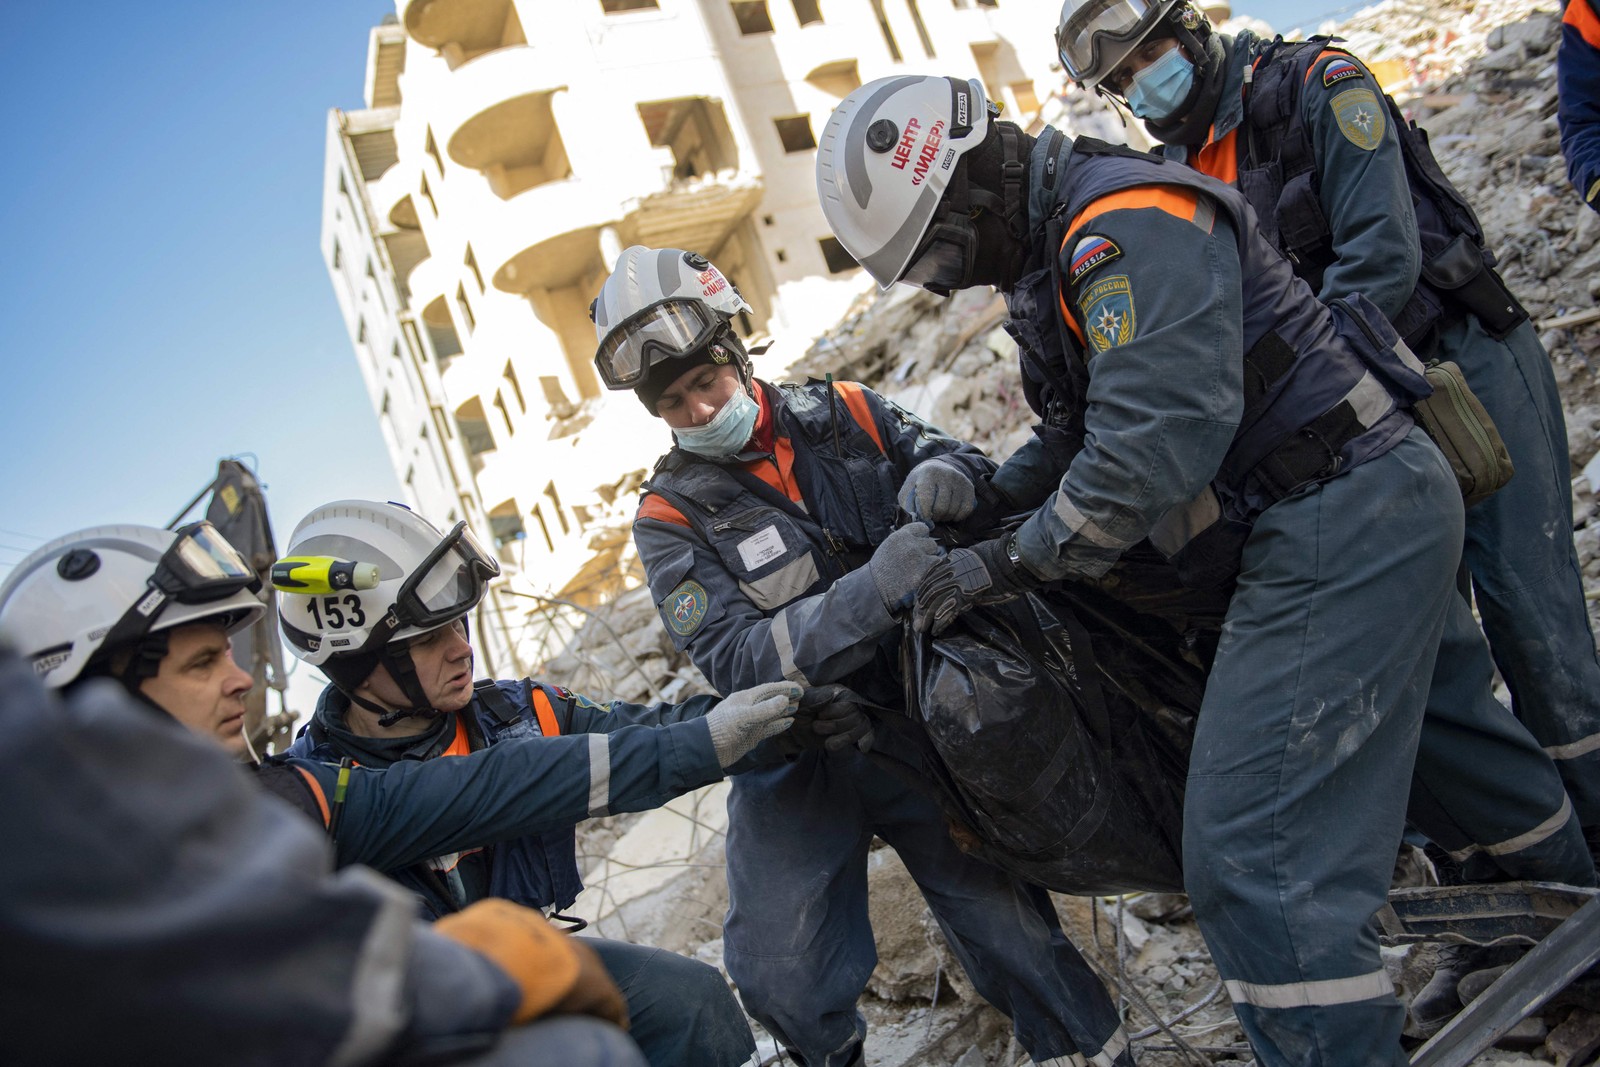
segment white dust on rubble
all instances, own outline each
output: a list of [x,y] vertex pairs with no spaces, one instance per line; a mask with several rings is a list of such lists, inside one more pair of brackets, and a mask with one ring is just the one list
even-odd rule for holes
[[[1474,205],[1508,282],[1540,324],[1566,407],[1580,557],[1587,585],[1600,587],[1600,522],[1594,521],[1596,494],[1580,470],[1596,455],[1600,399],[1593,369],[1600,323],[1589,317],[1600,289],[1600,218],[1581,206],[1566,181],[1554,122],[1557,14],[1521,0],[1429,3],[1395,0],[1361,12],[1337,28],[1360,57],[1404,64],[1398,95],[1406,112],[1428,129],[1441,164]],[[1014,346],[1000,326],[1004,307],[990,291],[969,291],[945,300],[899,286],[861,297],[837,326],[815,341],[786,375],[861,381],[1001,459],[1026,439],[1033,420],[1020,391]],[[589,888],[576,907],[605,936],[628,937],[722,964],[721,920],[728,906],[723,865],[724,786],[689,796],[658,812],[590,821],[579,833]],[[1142,1064],[1247,1062],[1251,1059],[1183,898],[1147,895],[1120,901],[1056,897],[1067,932],[1122,998]],[[870,856],[871,907],[880,960],[861,1004],[870,1026],[869,1067],[974,1067],[1027,1062],[1002,1017],[975,996],[893,850],[879,847]],[[639,586],[610,603],[542,673],[594,696],[648,701],[710,691],[700,673],[672,647],[645,588]],[[1054,101],[1054,119],[1102,137],[1118,137],[1117,125],[1087,95],[1068,92]],[[1528,1064],[1556,1059],[1558,1042],[1530,1031],[1521,1050],[1491,1051],[1479,1063]],[[1388,949],[1385,960],[1405,996],[1427,977],[1426,956]],[[775,1063],[772,1040],[762,1035],[762,1053]]]

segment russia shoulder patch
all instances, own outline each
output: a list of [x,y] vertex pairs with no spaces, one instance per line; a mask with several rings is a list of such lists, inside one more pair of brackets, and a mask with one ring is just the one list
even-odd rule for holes
[[1333,96],[1330,104],[1341,132],[1349,142],[1366,151],[1373,151],[1382,140],[1385,130],[1384,110],[1373,91],[1365,88],[1352,88]]
[[1120,247],[1107,237],[1096,234],[1088,234],[1076,244],[1070,257],[1068,285],[1073,286],[1088,272],[1122,255]]
[[1360,67],[1350,60],[1342,58],[1335,58],[1324,67],[1322,79],[1324,87],[1328,87],[1345,80],[1352,78],[1359,78],[1362,73]]
[[708,594],[698,582],[689,579],[681,584],[667,596],[662,605],[662,612],[665,622],[672,631],[680,636],[687,636],[696,630],[705,616],[709,602]]
[[1130,279],[1123,274],[1098,280],[1079,297],[1079,308],[1082,314],[1086,337],[1097,354],[1134,339],[1136,330],[1134,305]]

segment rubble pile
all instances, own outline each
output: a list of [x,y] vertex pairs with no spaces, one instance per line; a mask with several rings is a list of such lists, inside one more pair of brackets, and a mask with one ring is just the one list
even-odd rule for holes
[[[1600,448],[1600,392],[1591,363],[1600,351],[1600,219],[1582,206],[1566,181],[1555,124],[1558,12],[1525,0],[1391,0],[1320,32],[1337,32],[1365,59],[1402,62],[1410,79],[1397,95],[1404,110],[1429,130],[1439,162],[1475,206],[1508,282],[1530,310],[1553,360],[1566,408],[1581,562],[1590,589],[1600,589],[1600,522],[1593,519],[1596,496],[1582,470]],[[946,299],[899,287],[862,296],[838,325],[816,340],[782,377],[858,380],[1001,459],[1028,437],[1033,419],[1020,393],[1014,344],[1002,328],[1004,306],[991,291],[967,291]],[[1144,1064],[1245,1063],[1252,1059],[1183,898],[1144,894],[1120,901],[1056,897],[1066,930],[1127,1004],[1127,1025]],[[631,937],[721,964],[720,922],[727,903],[722,871],[723,785],[655,813],[594,821],[581,832],[591,891],[579,905],[605,935]],[[972,993],[908,876],[890,849],[872,853],[872,913],[881,959],[862,1004],[871,1028],[867,1061],[873,1067],[976,1067],[1027,1062],[1002,1018]],[[680,698],[709,688],[687,658],[674,650],[646,589],[640,586],[601,609],[542,675],[583,691],[639,701]],[[1518,1049],[1490,1051],[1476,1062],[1506,1065],[1563,1062],[1558,1014],[1525,1026]],[[1046,107],[1047,118],[1102,137],[1121,136],[1105,107],[1084,93],[1064,92]],[[1404,996],[1429,974],[1432,948],[1386,950],[1387,963]],[[768,1062],[778,1062],[770,1038],[762,1039]]]

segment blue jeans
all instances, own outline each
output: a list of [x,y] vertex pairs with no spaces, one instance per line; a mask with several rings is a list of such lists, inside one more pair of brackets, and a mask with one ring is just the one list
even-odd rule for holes
[[1384,904],[1402,830],[1426,696],[1446,612],[1458,598],[1453,584],[1464,520],[1459,493],[1444,459],[1418,429],[1389,452],[1263,512],[1250,536],[1199,715],[1186,792],[1184,843],[1185,876],[1196,918],[1262,1067],[1368,1067],[1407,1063],[1398,1042],[1404,1014],[1382,965],[1372,917]]
[[1583,826],[1600,826],[1600,674],[1573,540],[1569,464],[1563,410],[1549,360],[1532,324],[1524,324],[1500,343],[1485,334],[1474,316],[1450,327],[1441,338],[1441,356],[1457,362],[1473,390],[1493,418],[1516,469],[1510,484],[1468,511],[1464,556],[1494,660],[1511,691],[1513,710],[1555,761]]
[[962,853],[951,840],[936,802],[889,775],[851,748],[837,753],[805,753],[791,763],[740,774],[732,780],[727,848],[730,908],[725,928],[725,961],[748,1011],[780,1041],[803,1067],[839,1067],[858,1062],[867,1027],[855,1004],[878,960],[867,908],[867,854],[874,834],[893,847],[920,888],[953,952],[982,996],[1011,1018],[1018,1041],[1037,1063],[1065,1063],[1074,1052],[1103,1067],[1132,1065],[1125,1032],[1105,989],[1062,932],[1047,893]]
[[630,1018],[629,1036],[637,1043],[651,1067],[741,1067],[755,1058],[755,1043],[748,1022],[719,971],[705,963],[658,948],[587,937],[583,942],[593,948],[627,1001]]

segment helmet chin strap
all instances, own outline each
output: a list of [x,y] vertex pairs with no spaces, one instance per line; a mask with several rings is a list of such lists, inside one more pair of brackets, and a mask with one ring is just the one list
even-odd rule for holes
[[404,644],[390,644],[383,647],[380,660],[400,690],[411,703],[412,707],[392,709],[375,708],[365,701],[360,702],[370,710],[379,712],[378,726],[388,729],[404,718],[415,717],[430,720],[438,717],[443,713],[431,707],[427,695],[418,679],[409,648]]

